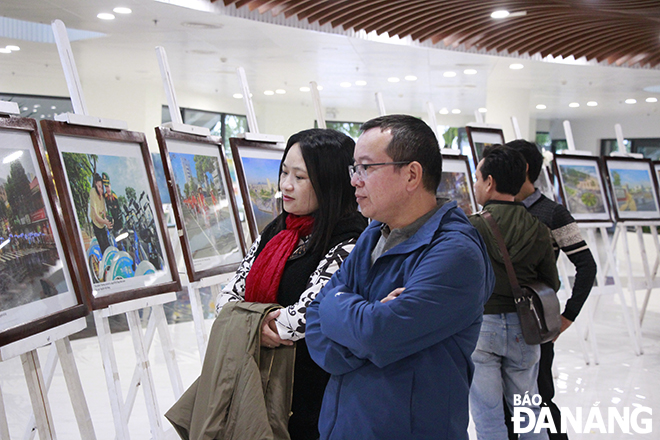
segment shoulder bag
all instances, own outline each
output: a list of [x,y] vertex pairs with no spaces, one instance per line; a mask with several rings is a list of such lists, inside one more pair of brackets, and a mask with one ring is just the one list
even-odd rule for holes
[[495,237],[503,257],[506,269],[513,294],[517,312],[520,320],[524,340],[529,345],[536,345],[551,341],[559,335],[561,326],[560,306],[555,290],[540,281],[531,282],[523,287],[518,283],[513,266],[500,229],[490,213],[482,210],[482,215],[489,225]]

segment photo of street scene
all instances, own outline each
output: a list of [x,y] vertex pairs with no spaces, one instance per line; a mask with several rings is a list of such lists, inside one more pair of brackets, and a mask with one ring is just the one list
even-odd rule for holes
[[614,194],[618,211],[623,212],[627,211],[632,212],[658,212],[658,207],[656,201],[652,177],[648,169],[631,169],[612,165],[607,167],[614,191]]
[[[5,143],[6,135],[0,135],[0,319],[0,330],[5,328],[4,312],[21,306],[69,292],[55,240],[54,227],[49,218],[34,163],[29,150],[10,148],[6,148],[10,143]],[[29,136],[25,135],[27,142],[31,145]]]
[[601,187],[599,173],[597,166],[589,164],[560,164],[559,168],[568,210],[574,215],[585,214],[602,214],[607,212],[603,190]]
[[441,180],[436,192],[436,197],[449,199],[451,201],[456,201],[459,207],[464,211],[466,215],[470,215],[474,213],[473,202],[473,198],[468,180],[468,176],[466,172],[459,172],[443,171],[442,174]]
[[[163,257],[163,248],[154,217],[154,208],[143,161],[134,157],[63,152],[62,157],[81,237],[86,254],[87,263],[93,285],[112,284],[112,290],[116,291],[118,285],[115,281],[151,275],[166,269]],[[96,287],[95,291],[106,293],[109,289]]]
[[209,264],[226,264],[240,261],[242,257],[229,199],[223,181],[224,177],[218,157],[208,155],[175,153],[169,153],[174,179],[175,187],[182,205],[185,229],[196,270],[208,268]]
[[279,192],[278,184],[280,160],[276,159],[251,157],[242,157],[242,163],[247,182],[250,198],[250,202],[256,219],[257,229],[260,233],[280,212],[280,206],[276,197]]

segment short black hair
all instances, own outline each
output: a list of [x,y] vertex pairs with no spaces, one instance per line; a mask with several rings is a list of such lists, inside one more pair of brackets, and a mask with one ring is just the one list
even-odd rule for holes
[[[335,225],[342,219],[350,216],[357,212],[357,203],[354,190],[351,184],[348,168],[353,164],[353,158],[355,142],[352,138],[338,131],[330,129],[308,129],[292,135],[288,140],[279,169],[281,177],[282,171],[282,165],[289,151],[294,144],[299,144],[308,175],[315,193],[319,207],[313,214],[315,220],[309,243],[310,249],[315,250],[322,249],[324,253],[327,252]],[[285,229],[286,212],[282,209],[283,215],[279,216],[278,223],[279,229]]]
[[483,152],[483,159],[480,170],[483,179],[485,180],[488,176],[492,176],[495,183],[496,191],[500,193],[516,196],[526,179],[526,163],[522,154],[510,147],[499,145],[486,147]]
[[362,133],[374,128],[380,128],[381,132],[389,130],[392,135],[392,139],[385,152],[396,162],[410,162],[415,161],[419,162],[423,169],[422,178],[423,187],[429,192],[436,193],[442,174],[442,157],[437,139],[431,128],[421,119],[408,115],[394,114],[396,115],[387,115],[372,119],[364,123],[360,129]]
[[505,145],[521,153],[525,159],[528,165],[527,175],[532,183],[536,182],[540,174],[543,164],[543,156],[538,146],[535,144],[525,140],[519,139],[506,143]]

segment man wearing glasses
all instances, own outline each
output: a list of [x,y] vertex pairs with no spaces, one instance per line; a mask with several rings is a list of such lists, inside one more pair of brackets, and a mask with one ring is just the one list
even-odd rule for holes
[[434,132],[420,119],[403,115],[388,115],[365,122],[355,148],[355,164],[348,169],[362,213],[373,220],[339,270],[321,291],[307,311],[306,340],[312,358],[332,375],[326,389],[319,425],[321,439],[467,439],[469,389],[474,368],[470,358],[478,339],[484,304],[492,292],[494,277],[484,242],[454,201],[439,206],[435,196],[442,172],[442,160]]

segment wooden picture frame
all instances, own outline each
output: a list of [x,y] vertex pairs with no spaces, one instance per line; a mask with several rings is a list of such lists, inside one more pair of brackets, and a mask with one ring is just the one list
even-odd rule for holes
[[188,275],[191,281],[197,281],[205,277],[235,271],[246,254],[243,234],[227,162],[220,138],[213,136],[200,136],[178,132],[166,127],[156,127],[156,135],[159,146],[181,246]]
[[[247,140],[242,138],[230,138],[230,146],[236,169],[241,195],[247,218],[252,241],[256,240],[263,228],[281,213],[281,199],[278,186],[280,164],[284,151],[284,146],[280,143],[274,143]],[[257,196],[257,192],[265,195],[261,197]]]
[[443,160],[441,181],[436,191],[436,197],[457,201],[459,208],[463,209],[466,215],[470,215],[476,213],[478,209],[473,187],[473,182],[468,157],[464,155],[447,155],[443,154],[442,159]]
[[[112,304],[168,292],[179,291],[181,287],[177,268],[164,219],[151,156],[143,133],[119,130],[75,125],[42,119],[41,125],[54,179],[72,239],[74,256],[81,275],[83,292],[92,309],[100,309]],[[104,174],[108,174],[110,186],[97,180]],[[111,196],[101,198],[99,192],[109,191]]]
[[472,158],[474,167],[476,170],[478,164],[482,158],[483,149],[487,146],[501,144],[502,146],[505,142],[502,128],[495,128],[474,126],[466,125],[466,131],[472,154]]
[[611,210],[600,158],[592,156],[587,156],[564,154],[556,154],[553,163],[554,174],[558,182],[558,194],[562,204],[567,208],[577,222],[612,222]]
[[615,217],[617,221],[660,221],[660,203],[658,195],[658,186],[655,169],[651,160],[616,156],[606,156],[604,160],[607,179],[610,188]]
[[36,120],[13,116],[0,116],[0,204],[0,304],[0,347],[86,316],[89,312],[80,288],[78,270],[71,257],[70,239],[42,150]]

